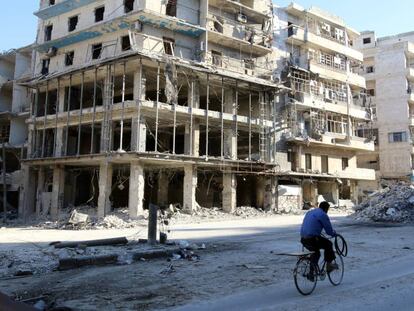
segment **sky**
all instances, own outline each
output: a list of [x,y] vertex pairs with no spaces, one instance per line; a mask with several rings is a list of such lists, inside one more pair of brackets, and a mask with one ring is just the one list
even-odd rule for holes
[[[349,26],[359,31],[368,30],[375,30],[378,37],[390,35],[405,32],[414,31],[413,4],[413,0],[309,0],[298,0],[297,3],[308,9],[312,4],[343,18]],[[37,9],[39,4],[39,0],[16,0],[8,2],[1,7],[0,14],[0,52],[24,46],[34,42],[36,34],[37,20],[33,14]],[[288,0],[276,0],[275,3],[281,6],[286,6],[292,1]]]

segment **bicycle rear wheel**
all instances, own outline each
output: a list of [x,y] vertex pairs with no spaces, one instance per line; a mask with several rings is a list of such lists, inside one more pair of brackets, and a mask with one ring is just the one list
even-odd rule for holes
[[303,295],[310,295],[314,290],[316,286],[318,277],[318,268],[313,264],[309,258],[304,257],[299,259],[294,270],[294,279],[295,285],[298,291]]
[[333,262],[337,264],[338,265],[338,269],[336,269],[328,273],[328,278],[332,285],[336,286],[340,284],[342,282],[344,274],[344,263],[342,257],[343,256],[337,255],[335,260]]

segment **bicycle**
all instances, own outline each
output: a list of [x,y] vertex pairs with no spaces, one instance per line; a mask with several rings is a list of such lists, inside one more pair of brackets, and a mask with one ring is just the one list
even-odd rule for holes
[[311,255],[315,252],[309,251],[304,251],[301,253],[297,253],[279,254],[284,255],[293,256],[297,257],[297,262],[293,272],[294,282],[299,293],[305,296],[310,295],[315,289],[318,280],[323,281],[327,275],[331,285],[337,286],[341,284],[344,274],[344,264],[343,257],[346,257],[348,253],[348,248],[345,240],[341,235],[336,235],[334,244],[336,256],[335,262],[339,268],[328,272],[326,268],[327,264],[325,260],[321,259],[321,264],[314,264],[311,260]]

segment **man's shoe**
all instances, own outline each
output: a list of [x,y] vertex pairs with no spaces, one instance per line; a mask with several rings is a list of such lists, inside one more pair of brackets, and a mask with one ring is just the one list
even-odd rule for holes
[[307,277],[307,278],[310,282],[314,282],[315,281],[315,277],[313,272],[309,272],[306,277]]
[[329,273],[335,270],[338,270],[339,268],[338,264],[334,262],[330,262],[332,263],[327,263],[327,272]]

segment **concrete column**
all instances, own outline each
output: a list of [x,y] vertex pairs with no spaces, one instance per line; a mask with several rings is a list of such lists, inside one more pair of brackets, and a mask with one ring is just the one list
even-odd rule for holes
[[231,213],[235,211],[237,202],[236,203],[237,185],[237,181],[236,176],[234,173],[226,172],[224,173],[223,174],[223,191],[222,196],[223,211],[228,212],[226,213]]
[[[57,127],[56,130],[56,143],[54,153],[56,158],[57,157],[62,157],[64,154],[64,128],[62,127]],[[61,86],[59,89],[58,108],[57,106],[59,114],[60,113],[64,113],[65,105],[65,95],[66,97],[65,91],[65,87]]]
[[131,218],[137,218],[143,214],[143,208],[144,192],[145,184],[144,171],[142,166],[138,163],[131,163],[130,171],[129,194],[129,214]]
[[53,170],[53,182],[52,193],[51,204],[50,215],[52,219],[57,220],[59,215],[59,210],[63,208],[64,202],[64,197],[65,175],[65,171],[64,167],[59,166],[55,166]]
[[266,180],[265,187],[264,198],[263,205],[263,209],[266,211],[276,211],[277,209],[277,194],[278,196],[277,189],[277,182],[275,177],[270,177]]
[[42,168],[41,167],[38,171],[37,187],[36,200],[36,214],[37,218],[42,212],[44,208],[42,202],[43,193],[45,189],[44,190],[45,178],[45,170]]
[[62,127],[58,127],[56,130],[56,140],[55,153],[55,157],[59,157],[63,156],[64,146],[63,141],[64,143],[64,130]]
[[[146,140],[147,128],[145,123],[145,119],[137,114],[136,117],[132,118],[131,143],[131,150],[138,152],[146,152]],[[142,69],[141,64],[137,69],[137,70],[134,74],[133,99],[136,101],[145,100],[146,88],[146,80],[145,75]]]
[[36,177],[33,170],[27,165],[22,163],[21,165],[21,169],[23,173],[23,180],[19,190],[19,196],[18,217],[25,219],[35,210],[36,190],[33,186],[36,182]]
[[[184,149],[184,153],[187,155],[195,156],[199,156],[200,136],[200,128],[196,121],[194,123],[193,121],[192,135],[190,134],[191,132],[190,125],[188,124],[185,125],[185,136]],[[190,142],[192,136],[192,146]],[[193,150],[190,150],[190,149],[191,145]]]
[[145,152],[146,150],[146,142],[147,128],[144,117],[139,120],[139,122],[137,118],[133,118],[132,121],[131,146],[131,150],[133,151],[140,152]]
[[143,71],[141,66],[139,66],[134,74],[133,99],[136,100],[145,100],[146,88],[146,79],[144,71]]
[[195,166],[193,165],[185,165],[184,168],[184,183],[183,187],[184,191],[183,196],[183,206],[184,210],[191,212],[197,208],[196,195],[196,190],[198,181],[197,176],[197,170]]
[[[231,129],[224,129],[224,148],[223,152],[225,158],[229,158],[233,160],[237,160],[237,136],[236,130],[234,124]],[[237,105],[235,97],[235,93],[234,89],[229,89],[225,91],[224,98],[224,112],[232,114],[235,118],[237,111]]]
[[[188,155],[195,156],[199,156],[200,134],[200,129],[197,119],[196,121],[193,117],[192,130],[190,124],[186,124],[185,129],[184,153]],[[192,79],[189,86],[188,93],[188,106],[194,108],[194,109],[199,108],[200,104],[200,82],[196,79]]]
[[168,175],[166,172],[162,171],[161,170],[159,174],[158,185],[158,191],[157,195],[158,201],[158,205],[163,206],[167,205],[169,203],[168,202],[169,180]]
[[112,178],[113,168],[111,163],[105,162],[100,163],[99,178],[99,185],[98,208],[98,217],[103,217],[107,215],[111,210],[111,206],[110,197],[112,186]]

